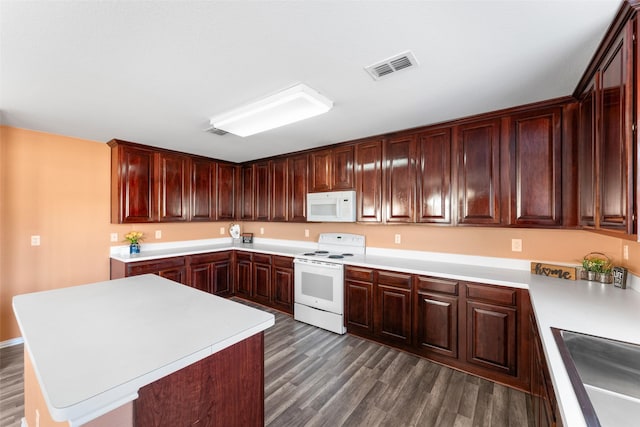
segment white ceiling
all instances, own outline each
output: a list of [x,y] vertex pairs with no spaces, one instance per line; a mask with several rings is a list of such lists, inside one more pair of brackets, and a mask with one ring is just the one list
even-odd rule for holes
[[[105,142],[115,138],[238,162],[404,129],[571,94],[620,5],[620,0],[494,1],[56,1],[26,1],[0,0],[0,120],[7,125]],[[220,136],[204,132],[210,117],[301,81],[333,100],[334,108],[327,114],[250,137]],[[406,50],[412,50],[421,65],[376,82],[362,68]]]

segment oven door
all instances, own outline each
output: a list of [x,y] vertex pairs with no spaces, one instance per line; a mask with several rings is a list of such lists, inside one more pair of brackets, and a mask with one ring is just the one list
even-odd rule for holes
[[338,314],[343,314],[343,295],[344,291],[343,286],[343,273],[344,269],[342,264],[327,263],[319,261],[314,261],[294,259],[294,297],[296,303]]

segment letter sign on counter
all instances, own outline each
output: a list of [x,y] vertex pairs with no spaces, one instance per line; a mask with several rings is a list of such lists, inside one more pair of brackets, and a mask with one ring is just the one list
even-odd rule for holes
[[577,280],[576,269],[575,267],[571,267],[531,262],[531,273],[533,274],[546,276],[570,280]]

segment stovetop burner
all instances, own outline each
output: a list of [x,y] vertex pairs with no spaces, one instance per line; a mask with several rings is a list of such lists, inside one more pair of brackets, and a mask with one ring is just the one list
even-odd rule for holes
[[333,255],[329,255],[328,258],[333,259],[340,259],[344,258],[344,256],[339,254],[331,254]]
[[322,250],[317,250],[313,252],[316,254],[328,254],[329,252],[330,251]]

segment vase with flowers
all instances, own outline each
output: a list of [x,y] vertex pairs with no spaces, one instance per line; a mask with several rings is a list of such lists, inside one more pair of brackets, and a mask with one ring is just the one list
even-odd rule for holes
[[143,233],[138,231],[131,231],[125,235],[125,240],[129,242],[129,250],[130,254],[140,254],[140,242],[143,236]]

